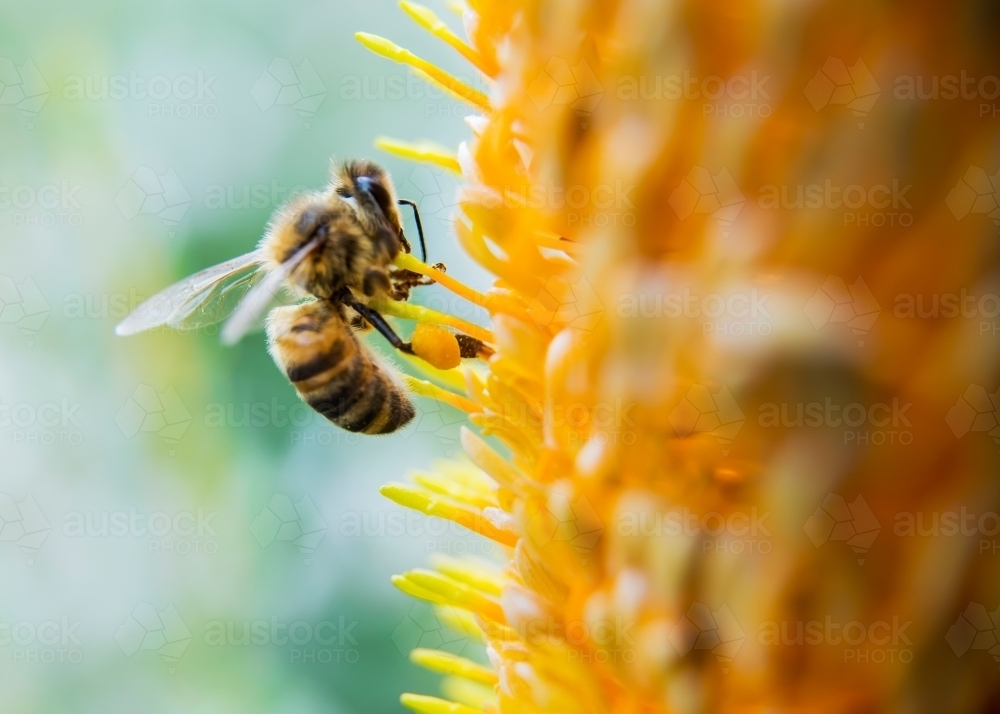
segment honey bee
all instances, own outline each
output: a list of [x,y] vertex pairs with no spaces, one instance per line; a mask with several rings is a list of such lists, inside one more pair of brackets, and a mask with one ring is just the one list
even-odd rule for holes
[[[195,328],[226,321],[220,333],[223,343],[234,344],[261,319],[282,287],[290,287],[307,301],[274,309],[264,322],[271,355],[305,402],[338,426],[352,432],[383,434],[396,431],[416,415],[408,394],[391,369],[381,363],[357,338],[355,331],[374,327],[398,350],[413,355],[412,345],[402,340],[369,301],[381,297],[407,300],[411,288],[433,282],[424,276],[395,268],[392,263],[401,251],[410,252],[398,205],[409,205],[413,210],[424,260],[427,249],[416,203],[397,199],[390,175],[372,161],[358,160],[335,165],[329,185],[324,190],[299,196],[277,211],[256,250],[199,272],[164,290],[140,305],[115,328],[118,335],[129,335],[160,326]],[[462,357],[474,357],[485,349],[478,340],[461,334],[459,341]]]

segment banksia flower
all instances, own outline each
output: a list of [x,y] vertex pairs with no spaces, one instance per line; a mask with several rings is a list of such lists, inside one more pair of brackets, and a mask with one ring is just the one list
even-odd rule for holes
[[[979,2],[940,5],[579,2],[474,0],[464,11],[465,40],[427,9],[405,1],[402,10],[482,72],[487,91],[469,86],[387,39],[359,33],[365,47],[398,62],[476,108],[469,139],[453,151],[412,137],[377,142],[385,150],[458,173],[463,183],[453,229],[461,245],[497,279],[485,294],[406,255],[399,266],[428,276],[490,312],[489,330],[397,303],[392,314],[455,329],[487,343],[489,360],[409,380],[416,393],[445,401],[469,414],[460,442],[467,457],[382,489],[396,503],[452,520],[503,546],[509,560],[500,568],[450,558],[396,577],[400,590],[443,608],[442,616],[482,638],[484,663],[419,649],[413,661],[445,675],[445,698],[407,694],[402,702],[417,712],[544,712],[986,711],[999,700],[1000,575],[995,556],[1000,405],[996,289],[1000,192],[994,87],[996,14]],[[439,368],[457,362],[448,336],[421,327],[420,347]],[[944,94],[971,76],[955,98]]]

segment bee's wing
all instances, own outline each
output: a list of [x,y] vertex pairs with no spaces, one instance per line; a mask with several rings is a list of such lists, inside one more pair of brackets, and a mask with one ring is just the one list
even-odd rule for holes
[[175,327],[195,328],[220,322],[235,310],[243,296],[265,273],[261,269],[263,258],[259,250],[249,253],[203,270],[163,290],[141,304],[114,328],[118,335],[130,335],[164,325]]
[[320,245],[325,238],[317,237],[307,243],[277,268],[267,273],[266,277],[249,291],[236,310],[222,328],[221,340],[224,344],[231,345],[239,341],[251,328],[261,323],[261,317],[284,285],[286,280],[293,270]]

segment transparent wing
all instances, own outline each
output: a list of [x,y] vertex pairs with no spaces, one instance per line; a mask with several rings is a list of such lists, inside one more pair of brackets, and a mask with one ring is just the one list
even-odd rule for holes
[[250,290],[223,327],[220,340],[225,344],[230,345],[237,343],[253,326],[261,325],[261,318],[284,285],[287,278],[296,267],[314,250],[318,247],[325,238],[320,236],[310,241],[276,269],[267,273],[264,279]]
[[141,304],[120,323],[115,330],[118,335],[130,335],[164,325],[174,327],[195,328],[218,323],[234,312],[245,294],[267,274],[262,268],[263,259],[261,252],[257,250],[205,269],[163,290]]

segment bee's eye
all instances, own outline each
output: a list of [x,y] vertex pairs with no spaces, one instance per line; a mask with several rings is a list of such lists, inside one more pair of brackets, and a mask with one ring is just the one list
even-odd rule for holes
[[387,217],[391,215],[391,200],[388,192],[381,182],[374,178],[369,176],[362,176],[357,178],[357,183],[360,188],[370,194],[375,200],[384,215]]
[[340,186],[336,189],[336,193],[341,196],[346,198],[350,198],[352,194],[349,188],[345,186]]

